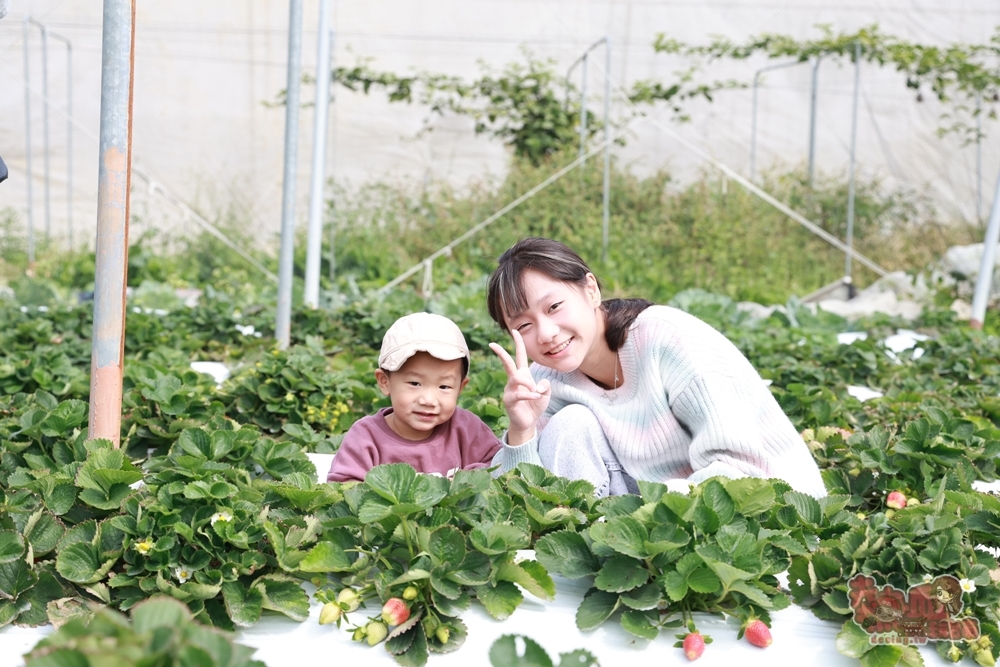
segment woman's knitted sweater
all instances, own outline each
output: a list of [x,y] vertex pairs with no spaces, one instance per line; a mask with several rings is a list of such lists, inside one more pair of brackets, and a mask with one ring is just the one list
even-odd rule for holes
[[[732,478],[748,476],[785,479],[794,489],[819,497],[827,494],[817,466],[807,447],[753,366],[727,338],[700,319],[669,306],[650,306],[636,318],[619,353],[624,376],[623,384],[614,391],[603,390],[579,370],[563,373],[535,363],[530,368],[536,382],[547,378],[551,385],[551,401],[538,426],[541,432],[550,417],[568,404],[585,404],[595,415],[624,470],[637,480],[664,482],[675,478],[698,482],[719,475]],[[523,461],[540,464],[537,433],[532,440],[514,447],[505,444],[492,461],[506,471]]]

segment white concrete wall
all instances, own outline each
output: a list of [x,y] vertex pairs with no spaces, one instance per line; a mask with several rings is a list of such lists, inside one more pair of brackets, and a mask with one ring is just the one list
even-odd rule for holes
[[[400,73],[424,70],[473,77],[480,73],[480,60],[498,68],[520,58],[524,47],[564,68],[589,44],[608,33],[614,41],[612,76],[619,85],[647,77],[667,82],[682,63],[654,53],[651,44],[660,31],[687,42],[703,42],[716,33],[738,40],[767,31],[810,37],[820,22],[845,31],[878,22],[884,32],[928,44],[986,43],[1000,24],[1000,4],[994,0],[852,0],[847,4],[824,0],[425,0],[334,0],[335,62],[352,64],[357,56],[371,57],[375,68]],[[133,161],[182,199],[211,214],[229,206],[261,243],[276,247],[280,216],[284,109],[263,106],[285,87],[288,10],[287,0],[140,0],[137,19]],[[26,212],[23,19],[28,14],[73,42],[75,238],[94,242],[100,95],[102,3],[92,0],[13,0],[10,15],[0,22],[0,153],[11,168],[11,179],[0,186],[0,206]],[[367,97],[340,90],[332,109],[328,173],[343,181],[444,178],[459,184],[503,171],[507,153],[495,141],[473,135],[470,121],[459,118],[436,119],[433,132],[414,138],[427,114],[421,107],[389,104],[379,92]],[[944,216],[975,216],[975,148],[934,134],[942,108],[934,100],[918,104],[897,73],[864,65],[858,148],[859,169],[931,195]],[[805,163],[807,148],[809,71],[803,66],[769,74],[760,95],[757,165]],[[692,103],[693,123],[672,127],[744,174],[749,168],[751,92],[721,92],[714,103]],[[847,173],[853,71],[828,63],[820,71],[817,158],[822,172]],[[49,41],[51,221],[54,236],[66,232],[66,65],[62,43]],[[638,128],[617,155],[641,174],[668,166],[686,179],[703,167],[699,160],[651,124]],[[33,28],[29,37],[33,209],[35,229],[45,229],[40,31]],[[982,208],[986,215],[1000,164],[1000,125],[988,121],[982,151]],[[133,209],[151,225],[190,229],[163,200],[145,198],[140,179],[134,179]],[[310,178],[312,110],[307,107],[300,116],[298,220],[305,221]],[[303,52],[305,71],[315,71],[318,0],[305,0]],[[705,78],[735,77],[749,82],[763,59],[712,67]],[[591,68],[595,108],[603,87],[600,56]],[[303,88],[303,101],[311,101],[312,87]],[[654,115],[669,123],[669,113],[660,109]],[[625,111],[616,101],[614,115]]]

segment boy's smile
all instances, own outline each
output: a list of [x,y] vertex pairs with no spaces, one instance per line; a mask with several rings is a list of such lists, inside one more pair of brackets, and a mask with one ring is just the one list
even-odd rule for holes
[[418,441],[426,439],[437,426],[450,420],[455,411],[459,394],[469,380],[463,377],[463,359],[447,361],[440,360],[420,350],[407,360],[397,371],[387,372],[381,369],[376,370],[376,376],[380,390],[391,399],[392,411],[385,416],[390,429],[406,440]]

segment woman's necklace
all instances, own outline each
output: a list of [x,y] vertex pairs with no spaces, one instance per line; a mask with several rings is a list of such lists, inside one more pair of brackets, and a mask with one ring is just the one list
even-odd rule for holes
[[609,404],[614,404],[617,399],[617,395],[616,391],[619,383],[619,375],[618,371],[619,361],[619,352],[616,351],[615,359],[614,382],[612,389],[609,391],[604,389],[602,396]]

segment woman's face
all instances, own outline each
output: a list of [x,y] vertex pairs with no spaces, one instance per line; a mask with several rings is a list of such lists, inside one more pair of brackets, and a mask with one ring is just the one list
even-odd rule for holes
[[528,270],[523,275],[523,285],[527,307],[523,312],[510,314],[505,318],[511,332],[517,330],[523,340],[527,354],[533,361],[562,372],[569,372],[580,368],[596,343],[599,347],[603,341],[604,321],[600,308],[601,299],[600,290],[592,274],[587,274],[587,284],[581,288],[575,284],[556,280],[536,271]]

